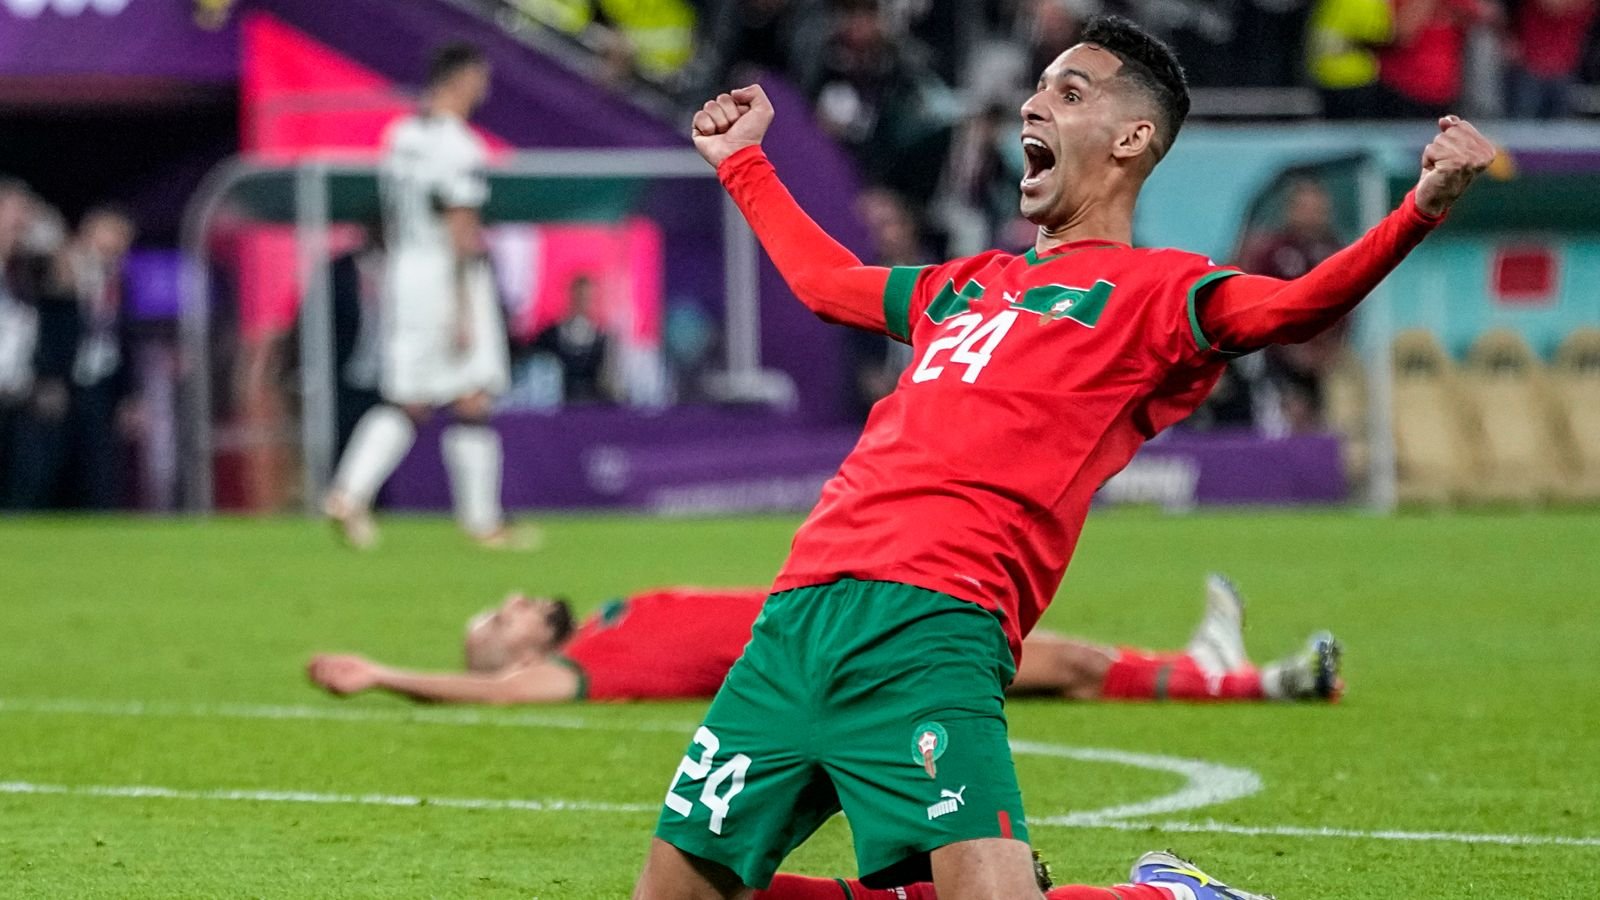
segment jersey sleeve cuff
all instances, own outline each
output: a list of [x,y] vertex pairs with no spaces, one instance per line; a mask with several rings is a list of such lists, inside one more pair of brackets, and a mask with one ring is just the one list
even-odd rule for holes
[[717,167],[716,171],[719,178],[725,183],[745,169],[760,162],[769,162],[762,147],[758,144],[745,147],[735,152],[723,160]]
[[1217,349],[1206,336],[1200,322],[1198,307],[1198,297],[1201,290],[1207,286],[1223,279],[1243,274],[1239,269],[1222,269],[1209,272],[1195,280],[1188,289],[1186,301],[1187,315],[1193,339],[1198,349],[1203,352]]
[[1412,220],[1429,228],[1435,227],[1444,221],[1448,215],[1448,210],[1437,215],[1430,215],[1421,210],[1417,202],[1415,189],[1408,192],[1402,203],[1402,209],[1408,212]]
[[919,276],[925,267],[911,266],[891,267],[884,289],[883,305],[886,327],[890,335],[903,342],[909,343],[911,339],[910,315],[911,303]]

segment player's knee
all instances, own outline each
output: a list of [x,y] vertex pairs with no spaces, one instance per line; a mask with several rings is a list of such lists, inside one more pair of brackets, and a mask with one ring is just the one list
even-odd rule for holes
[[431,412],[430,408],[424,405],[412,404],[398,404],[397,408],[410,419],[415,426],[420,427],[425,424]]
[[457,401],[453,406],[453,414],[457,423],[465,425],[488,425],[491,419],[492,403],[487,395],[476,394]]
[[750,891],[731,870],[712,861],[692,855],[658,837],[653,839],[645,865],[632,896],[636,900],[653,900],[657,898],[734,898],[750,896]]

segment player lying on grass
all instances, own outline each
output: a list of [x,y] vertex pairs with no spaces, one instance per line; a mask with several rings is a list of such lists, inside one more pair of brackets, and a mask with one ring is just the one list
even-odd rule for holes
[[[577,627],[564,600],[515,596],[469,620],[464,643],[466,674],[423,673],[394,668],[354,655],[318,655],[307,668],[312,681],[340,696],[377,689],[431,702],[506,704],[554,703],[581,700],[636,700],[712,697],[746,645],[766,597],[765,591],[681,588],[649,591],[608,603]],[[1313,635],[1303,651],[1256,669],[1246,655],[1242,631],[1244,600],[1228,579],[1215,575],[1207,577],[1204,615],[1184,651],[1158,653],[1106,645],[1036,630],[1023,641],[1023,661],[1007,692],[1079,700],[1325,700],[1337,697],[1340,645],[1326,631]]]

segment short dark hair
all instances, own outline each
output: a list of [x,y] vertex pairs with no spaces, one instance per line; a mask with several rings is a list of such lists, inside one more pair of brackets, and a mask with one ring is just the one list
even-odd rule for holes
[[1094,17],[1087,22],[1081,36],[1081,42],[1097,45],[1118,57],[1123,64],[1118,77],[1128,79],[1155,102],[1159,115],[1157,153],[1158,160],[1169,150],[1190,110],[1190,99],[1185,73],[1174,52],[1169,46],[1128,19],[1109,15]]
[[469,42],[459,41],[445,44],[435,49],[430,59],[427,78],[427,87],[431,88],[436,87],[462,70],[472,66],[484,64],[486,60],[481,49]]

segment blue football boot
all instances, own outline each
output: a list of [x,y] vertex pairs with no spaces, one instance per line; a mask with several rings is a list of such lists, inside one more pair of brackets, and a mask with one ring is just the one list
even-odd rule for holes
[[1151,885],[1164,888],[1174,895],[1175,900],[1273,900],[1272,896],[1255,894],[1229,887],[1201,871],[1191,863],[1169,852],[1148,852],[1136,861],[1130,873],[1130,883]]

